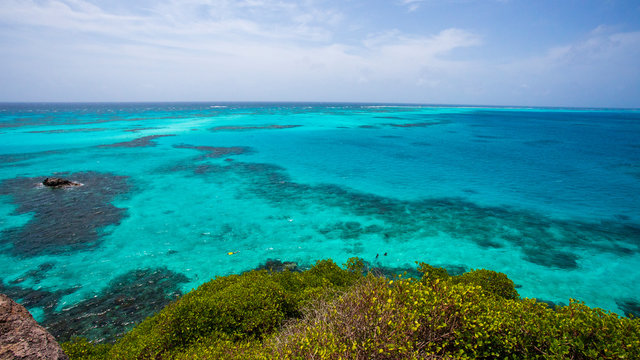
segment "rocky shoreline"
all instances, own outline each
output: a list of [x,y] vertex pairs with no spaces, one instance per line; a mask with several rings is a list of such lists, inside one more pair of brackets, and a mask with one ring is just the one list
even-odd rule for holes
[[27,309],[4,294],[0,294],[0,359],[9,359],[34,360],[38,359],[53,360],[65,360],[69,359],[55,339],[49,332],[37,323]]

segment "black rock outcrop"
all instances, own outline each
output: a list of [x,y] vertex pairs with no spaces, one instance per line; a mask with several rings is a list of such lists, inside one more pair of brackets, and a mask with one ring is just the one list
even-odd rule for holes
[[51,177],[52,178],[47,178],[41,183],[44,185],[50,187],[59,188],[64,187],[79,186],[82,184],[75,182],[66,179]]

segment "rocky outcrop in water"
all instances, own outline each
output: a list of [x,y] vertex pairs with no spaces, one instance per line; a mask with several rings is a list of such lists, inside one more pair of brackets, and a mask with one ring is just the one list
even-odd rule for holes
[[82,184],[75,182],[66,179],[51,177],[53,178],[47,178],[41,183],[44,185],[50,187],[59,188],[64,187],[79,186]]
[[36,322],[28,311],[23,306],[18,304],[4,294],[0,294],[0,359],[19,359],[26,360],[35,359],[68,360],[68,356],[64,353],[54,337]]

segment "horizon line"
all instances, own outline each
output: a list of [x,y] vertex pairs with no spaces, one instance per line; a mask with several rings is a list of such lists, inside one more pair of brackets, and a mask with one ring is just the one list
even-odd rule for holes
[[232,100],[222,101],[196,100],[192,101],[188,100],[175,100],[153,101],[149,100],[139,101],[110,101],[0,101],[0,105],[45,105],[80,104],[91,105],[114,104],[223,104],[275,104],[298,105],[310,104],[317,105],[349,105],[372,106],[393,106],[416,107],[431,107],[436,108],[440,107],[463,108],[531,109],[546,109],[591,110],[640,110],[640,107],[614,107],[562,106],[534,105],[506,105],[472,104],[434,103],[394,102],[375,102],[353,101],[290,101],[286,100],[278,101],[248,100]]

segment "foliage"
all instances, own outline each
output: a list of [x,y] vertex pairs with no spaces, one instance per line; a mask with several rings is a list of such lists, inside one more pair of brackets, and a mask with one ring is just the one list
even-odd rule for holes
[[224,359],[227,360],[266,360],[265,354],[261,346],[260,341],[254,340],[233,341],[229,337],[222,333],[214,333],[209,336],[192,345],[184,351],[175,355],[174,360]]
[[321,303],[302,320],[283,330],[270,341],[276,352],[274,358],[289,359],[411,359],[438,358],[475,359],[515,358],[520,359],[550,358],[555,359],[640,358],[640,322],[573,302],[556,313],[544,304],[529,300],[506,299],[499,296],[489,296],[480,285],[435,280],[429,284],[404,280],[389,281],[369,277],[340,298],[330,302]]
[[506,299],[516,299],[520,296],[515,289],[514,283],[505,274],[485,269],[481,269],[479,270],[474,270],[452,278],[454,283],[461,283],[479,285],[485,292],[502,297]]
[[347,270],[357,273],[364,273],[367,266],[365,264],[364,260],[360,258],[354,257],[348,259],[347,263],[345,265]]
[[141,323],[117,342],[109,351],[108,358],[123,359],[171,358],[182,352],[192,353],[198,349],[209,349],[236,342],[259,340],[275,331],[286,319],[299,317],[303,306],[311,299],[328,297],[337,290],[345,289],[363,275],[342,269],[331,260],[318,261],[311,269],[302,273],[288,271],[277,273],[271,273],[265,270],[248,272],[241,275],[234,275],[219,277],[204,284],[175,302],[170,304],[157,314]]
[[500,296],[506,299],[515,299],[519,297],[514,284],[505,274],[485,269],[474,270],[457,276],[450,276],[446,269],[439,267],[435,267],[422,262],[418,264],[418,270],[422,275],[421,281],[426,284],[430,284],[436,280],[442,281],[446,281],[450,280],[454,283],[458,283],[471,284],[481,286],[485,293]]
[[640,320],[625,318],[573,301],[568,306],[551,309],[545,304],[529,299],[519,299],[512,282],[506,275],[487,270],[477,270],[458,276],[449,276],[444,269],[418,264],[423,277],[420,281],[398,278],[392,280],[361,274],[364,263],[358,259],[349,259],[345,271],[330,260],[319,261],[313,268],[303,272],[277,272],[257,271],[217,278],[201,286],[140,324],[111,347],[93,346],[84,339],[62,344],[72,359],[419,359],[445,358],[466,359],[516,358],[521,359],[596,359],[640,358]]
[[422,275],[421,281],[424,283],[431,283],[437,279],[441,280],[445,280],[449,279],[450,275],[448,274],[447,270],[441,267],[434,267],[428,264],[421,262],[420,263],[416,262],[418,265],[418,270]]
[[84,338],[76,337],[67,342],[64,342],[60,344],[64,352],[68,355],[70,359],[87,360],[91,359],[98,360],[105,360],[109,359],[107,355],[111,347],[111,344],[93,344]]
[[263,272],[254,272],[240,276],[236,275],[217,279],[203,285],[197,291],[191,292],[175,303],[171,304],[155,316],[141,324],[114,345],[111,354],[117,358],[157,358],[166,352],[179,350],[201,340],[214,332],[221,332],[235,339],[258,337],[276,328],[285,317],[286,301],[283,288],[271,279]]

